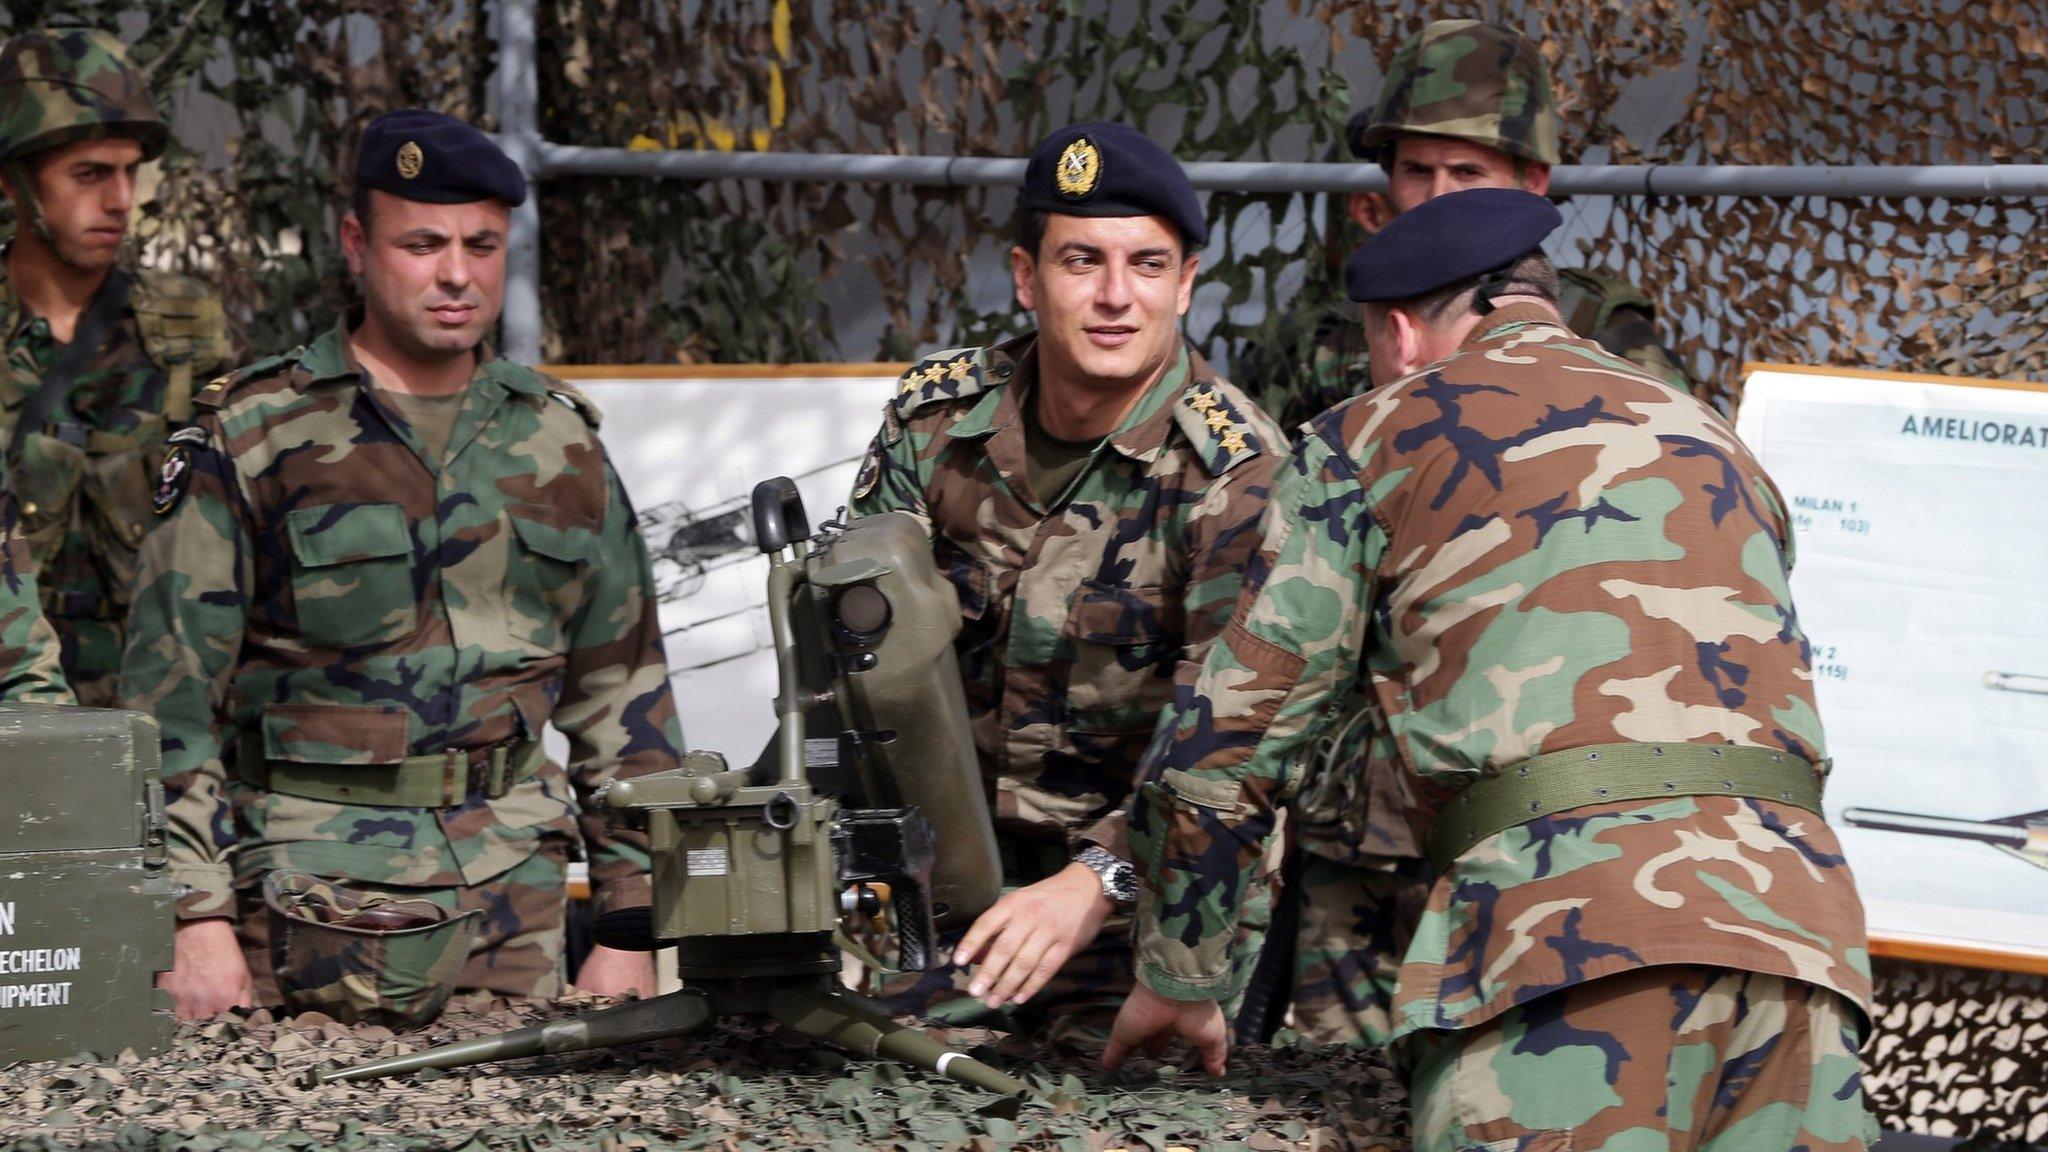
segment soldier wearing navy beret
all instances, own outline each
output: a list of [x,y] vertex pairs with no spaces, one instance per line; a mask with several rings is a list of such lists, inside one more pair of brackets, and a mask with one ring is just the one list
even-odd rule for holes
[[[1362,302],[1375,386],[1312,419],[1275,483],[1264,549],[1221,641],[1174,702],[1144,763],[1128,829],[1144,872],[1138,905],[1137,978],[1103,1062],[1176,1035],[1190,1039],[1213,1074],[1225,1066],[1221,992],[1233,967],[1236,896],[1258,872],[1281,809],[1309,828],[1352,827],[1376,804],[1412,831],[1423,853],[1426,898],[1400,958],[1388,1046],[1407,1077],[1417,1151],[1634,1147],[1860,1151],[1873,1136],[1856,1051],[1871,1022],[1868,942],[1854,878],[1821,809],[1828,762],[1809,653],[1788,588],[1791,528],[1785,501],[1725,420],[1649,371],[1572,332],[1557,309],[1557,273],[1537,246],[1561,220],[1540,195],[1492,189],[1452,192],[1402,214],[1352,256],[1348,294]],[[1359,760],[1315,756],[1359,691],[1373,700],[1370,752]],[[1330,866],[1372,870],[1370,858]]]
[[[587,858],[600,912],[637,906],[650,898],[644,837],[607,828],[587,799],[610,778],[676,767],[680,740],[646,551],[624,491],[597,438],[597,410],[566,384],[495,356],[484,342],[502,306],[510,212],[528,193],[519,167],[471,125],[416,108],[380,116],[363,130],[342,251],[361,288],[362,309],[313,342],[211,382],[195,398],[195,424],[175,435],[155,494],[160,526],[146,539],[121,687],[126,705],[155,714],[163,727],[171,870],[185,888],[168,988],[188,1019],[254,1000],[363,1019],[430,1016],[451,986],[544,997],[562,990],[565,860]],[[351,907],[395,900],[411,912],[388,945],[348,948],[291,924],[262,899],[266,879],[299,873],[346,888]],[[647,955],[597,948],[575,976],[579,987],[604,994],[654,990]],[[570,739],[566,765],[550,760],[540,740],[550,722]],[[378,958],[403,956],[404,974],[377,969]]]
[[1275,424],[1190,348],[1180,332],[1208,232],[1200,200],[1168,151],[1127,125],[1092,121],[1055,130],[1032,151],[1021,192],[1017,245],[1008,254],[1018,306],[1034,314],[1035,329],[998,345],[934,352],[909,372],[885,413],[852,494],[856,514],[905,511],[928,523],[938,566],[957,584],[964,618],[957,649],[1010,890],[964,934],[949,969],[879,983],[893,1009],[1055,1036],[1101,1034],[1130,982],[1127,908],[1132,871],[1122,817],[1135,766],[1177,681],[1191,675],[1227,617],[1253,550],[1270,477],[1286,444]]
[[1347,294],[1365,307],[1365,331],[1373,349],[1371,381],[1376,388],[1455,352],[1470,333],[1507,298],[1549,309],[1554,315],[1558,292],[1557,272],[1539,245],[1563,221],[1556,207],[1541,195],[1511,189],[1475,189],[1441,196],[1397,217],[1354,252],[1345,265]]

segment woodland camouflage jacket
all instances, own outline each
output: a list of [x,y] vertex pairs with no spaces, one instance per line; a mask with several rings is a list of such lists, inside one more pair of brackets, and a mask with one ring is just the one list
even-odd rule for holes
[[1138,762],[1179,679],[1190,680],[1236,602],[1245,564],[1257,549],[1258,527],[1285,441],[1275,424],[1189,350],[1137,404],[1066,493],[1039,495],[1028,486],[1024,413],[1035,378],[1035,335],[991,347],[940,352],[911,369],[886,412],[853,495],[854,514],[908,511],[930,524],[937,563],[959,592],[964,627],[956,645],[985,779],[1001,832],[1053,842],[1087,839],[1127,856],[1122,820]]
[[[195,428],[174,444],[165,479],[174,499],[179,447],[189,449],[189,489],[146,541],[121,689],[127,706],[155,713],[163,728],[172,876],[192,889],[179,908],[185,918],[234,915],[230,889],[279,866],[392,886],[479,884],[527,859],[547,834],[582,837],[603,908],[646,902],[646,854],[637,834],[609,831],[583,801],[608,778],[676,767],[680,743],[646,552],[625,494],[599,443],[589,402],[552,379],[486,353],[469,384],[444,464],[428,462],[411,427],[367,382],[338,327],[305,349],[256,364],[199,392]],[[442,809],[341,805],[232,782],[240,742],[252,741],[267,762],[362,767],[366,780],[406,757],[538,738],[549,721],[570,739],[569,771],[551,762],[495,799],[475,791]]]
[[[206,286],[186,277],[134,270],[127,306],[77,376],[53,423],[69,428],[31,430],[9,467],[46,612],[64,646],[65,669],[85,704],[112,706],[138,546],[153,522],[151,494],[170,428],[187,417],[194,375],[213,372],[228,353],[220,302]],[[7,442],[24,407],[63,351],[45,321],[24,307],[0,265],[0,445]]]
[[[1420,842],[1443,804],[1478,776],[1556,750],[1626,742],[1732,743],[1784,750],[1825,766],[1807,646],[1789,600],[1790,539],[1781,497],[1722,419],[1551,320],[1549,311],[1525,304],[1501,309],[1453,357],[1318,417],[1276,480],[1275,512],[1240,606],[1197,679],[1178,695],[1130,817],[1134,857],[1148,882],[1138,910],[1139,978],[1165,994],[1195,999],[1226,992],[1235,901],[1255,875],[1276,810],[1298,793],[1313,804],[1358,782],[1297,778],[1316,769],[1296,754],[1341,715],[1361,681],[1386,720],[1404,816]],[[1439,876],[1401,971],[1394,1032],[1471,1026],[1546,992],[1637,966],[1682,962],[1777,974],[1833,989],[1867,1008],[1869,983],[1861,907],[1833,831],[1814,813],[1746,798],[1688,797],[1577,808],[1482,839]]]

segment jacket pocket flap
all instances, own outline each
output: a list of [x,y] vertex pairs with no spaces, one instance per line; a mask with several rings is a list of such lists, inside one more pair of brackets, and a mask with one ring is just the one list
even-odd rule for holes
[[266,759],[301,763],[339,765],[391,765],[405,760],[410,742],[408,715],[396,706],[299,703],[267,705],[260,718]]
[[1181,633],[1184,610],[1178,599],[1169,590],[1158,587],[1135,587],[1088,583],[1076,590],[1069,614],[1067,632],[1079,641],[1112,645],[1131,645],[1151,642]]
[[1219,811],[1232,812],[1238,809],[1241,798],[1241,785],[1236,781],[1199,777],[1179,769],[1167,769],[1162,775],[1163,784],[1173,796],[1186,803]]
[[598,540],[595,532],[585,527],[557,528],[534,519],[514,515],[510,518],[517,536],[527,549],[540,555],[570,563],[587,563],[595,560],[598,550]]
[[286,525],[295,555],[303,566],[316,567],[411,554],[410,534],[403,509],[396,503],[372,504],[336,504],[295,510],[287,514]]

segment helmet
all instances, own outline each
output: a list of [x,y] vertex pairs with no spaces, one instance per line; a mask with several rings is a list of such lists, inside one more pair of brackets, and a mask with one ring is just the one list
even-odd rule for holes
[[0,164],[12,163],[39,152],[84,139],[115,137],[133,138],[142,144],[145,160],[160,156],[170,134],[152,99],[146,74],[131,63],[120,41],[105,33],[85,28],[28,31],[9,38],[0,49]]
[[1402,133],[1415,133],[1451,137],[1494,148],[1520,160],[1553,165],[1559,163],[1561,127],[1546,65],[1536,45],[1518,32],[1474,20],[1439,20],[1431,23],[1399,49],[1387,74],[1379,100],[1370,114],[1355,115],[1347,125],[1346,138],[1355,156],[1391,163],[1390,144]]
[[283,869],[265,875],[264,890],[272,963],[286,1008],[293,1013],[320,1011],[344,1023],[377,1024],[399,1029],[423,1026],[437,1016],[462,975],[483,911],[473,910],[456,916],[430,900],[359,891],[304,872]]

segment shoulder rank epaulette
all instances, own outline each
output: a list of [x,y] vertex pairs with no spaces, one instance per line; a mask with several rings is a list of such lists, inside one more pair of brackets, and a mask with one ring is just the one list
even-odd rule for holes
[[985,348],[955,348],[928,355],[900,377],[897,393],[892,403],[899,416],[906,418],[924,405],[976,395],[1007,379],[1010,363],[1005,357],[999,365],[991,366]]
[[238,387],[253,380],[268,377],[297,362],[307,349],[300,345],[288,352],[263,358],[223,375],[216,377],[195,393],[192,402],[195,407],[218,409]]
[[1220,476],[1239,464],[1255,457],[1263,450],[1263,444],[1257,432],[1234,401],[1210,379],[1198,380],[1184,391],[1175,411],[1176,421],[1212,476]]
[[1573,330],[1583,335],[1592,333],[1605,326],[1616,308],[1626,307],[1639,309],[1654,318],[1656,305],[1644,291],[1628,281],[1580,268],[1559,268],[1560,288],[1559,310]]
[[593,432],[597,431],[602,421],[602,413],[598,406],[584,393],[572,385],[548,376],[546,382],[549,393],[558,400],[573,409]]

